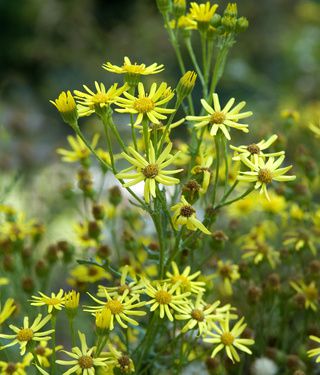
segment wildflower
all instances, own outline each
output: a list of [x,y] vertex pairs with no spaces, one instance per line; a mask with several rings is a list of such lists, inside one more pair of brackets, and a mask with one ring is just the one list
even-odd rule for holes
[[294,231],[286,233],[285,238],[283,242],[284,245],[289,247],[293,246],[294,250],[297,251],[307,248],[308,248],[314,256],[317,252],[317,248],[315,242],[316,239],[312,232],[307,230],[308,229],[301,227],[303,228],[299,228]]
[[[320,347],[316,348],[314,348],[307,351],[308,357],[317,357],[316,359],[316,363],[319,363],[320,361]],[[320,343],[320,338],[312,335],[310,335],[309,338],[317,343]]]
[[121,276],[119,286],[111,287],[106,287],[99,285],[98,287],[98,291],[97,295],[98,297],[102,297],[106,296],[104,291],[106,290],[110,296],[119,296],[123,295],[125,291],[128,291],[128,297],[134,297],[134,296],[138,299],[139,299],[144,287],[143,283],[137,281],[136,279],[131,281],[127,281],[127,278],[130,267],[127,265],[122,269]]
[[114,321],[115,319],[122,328],[126,328],[128,327],[125,321],[137,327],[138,322],[130,317],[130,315],[139,316],[143,316],[147,313],[145,311],[137,310],[136,309],[145,305],[147,302],[136,302],[137,298],[135,296],[127,299],[128,291],[125,291],[122,296],[116,296],[112,298],[105,289],[104,291],[106,300],[102,301],[88,293],[91,298],[99,305],[97,306],[85,306],[84,311],[95,313],[104,309],[108,309],[111,311],[111,315],[109,327],[110,331],[114,329]]
[[4,277],[0,277],[0,286],[8,285],[9,283],[9,279]]
[[265,258],[269,263],[271,267],[271,268],[275,268],[277,263],[279,263],[280,254],[270,246],[268,244],[259,242],[260,241],[253,241],[253,243],[248,242],[250,243],[244,245],[242,249],[243,249],[244,253],[242,256],[243,259],[253,258],[254,265],[255,264],[262,262]]
[[10,362],[0,361],[0,369],[2,374],[5,375],[27,375],[26,368],[30,366],[31,359],[30,355],[27,354],[27,355],[23,357],[22,361],[18,362]]
[[198,229],[204,233],[210,235],[211,233],[196,217],[196,212],[194,208],[189,204],[182,195],[181,200],[178,204],[171,207],[171,210],[175,212],[172,219],[175,227],[177,229],[179,225],[186,225],[188,229],[194,231]]
[[77,286],[82,285],[86,283],[94,283],[101,280],[105,280],[105,279],[109,280],[111,279],[111,275],[101,267],[94,265],[79,265],[74,268],[70,271],[71,278],[68,279],[69,284],[73,286]]
[[149,282],[146,287],[146,294],[152,298],[145,304],[152,304],[149,311],[154,311],[159,308],[160,312],[160,318],[163,319],[165,314],[169,320],[173,321],[174,319],[171,311],[172,309],[181,313],[184,313],[182,308],[187,302],[186,298],[192,293],[187,292],[180,294],[176,294],[179,284],[177,283],[172,286],[167,283],[161,284],[158,282],[154,288]]
[[214,323],[213,326],[213,332],[207,332],[208,337],[204,338],[204,342],[212,343],[217,345],[213,351],[211,355],[212,358],[216,356],[217,353],[223,349],[225,349],[227,355],[234,364],[235,361],[239,363],[240,358],[236,349],[243,351],[249,354],[253,353],[246,347],[254,344],[254,340],[250,339],[240,338],[240,336],[246,327],[247,325],[243,323],[244,319],[245,318],[241,318],[234,326],[230,331],[230,327],[229,329],[230,319],[228,312],[225,320],[219,323],[219,325]]
[[110,361],[110,366],[112,366],[115,368],[119,368],[121,373],[130,374],[128,373],[133,373],[135,370],[134,364],[131,358],[124,352],[117,350],[113,345],[109,344],[109,348],[110,352],[106,353],[106,354]]
[[207,3],[199,4],[193,1],[190,5],[190,9],[188,15],[190,18],[197,22],[198,29],[201,30],[206,30],[209,26],[209,24],[213,17],[217,8],[218,8],[218,5],[216,4],[211,5],[209,1],[205,2]]
[[274,214],[278,214],[284,212],[286,207],[286,201],[284,197],[275,193],[275,192],[271,190],[271,191],[268,192],[270,200],[264,198],[261,202],[261,208],[266,212]]
[[235,151],[235,156],[231,160],[237,161],[241,161],[240,155],[251,160],[254,164],[258,164],[259,157],[279,156],[284,155],[284,151],[269,153],[264,153],[263,151],[270,147],[274,143],[278,137],[277,135],[272,135],[266,142],[264,139],[256,144],[255,143],[245,146],[238,146],[238,147],[230,145],[230,148]]
[[83,85],[86,92],[82,92],[77,90],[74,90],[75,97],[77,101],[78,105],[79,117],[88,116],[95,112],[99,115],[109,108],[110,105],[116,102],[123,93],[128,89],[128,85],[126,84],[120,87],[119,88],[117,83],[112,85],[107,91],[103,83],[99,83],[95,80],[95,86],[96,92],[94,92],[85,85]]
[[179,17],[177,21],[174,19],[170,21],[170,27],[174,29],[177,28],[187,30],[192,30],[197,29],[197,22],[188,16],[183,15]]
[[[71,151],[62,148],[58,148],[57,151],[58,154],[62,155],[62,159],[64,162],[73,163],[81,161],[79,162],[86,162],[86,161],[89,157],[91,153],[87,146],[79,136],[77,135],[76,137],[72,136],[68,136],[67,139],[72,149]],[[94,150],[97,145],[99,138],[99,134],[95,134],[92,139],[91,144],[92,150],[93,148]]]
[[188,96],[192,91],[195,85],[197,74],[193,71],[187,71],[180,79],[176,89],[177,95],[181,100]]
[[239,270],[239,266],[235,264],[232,264],[231,261],[225,261],[219,260],[217,264],[218,270],[218,274],[223,281],[223,288],[227,295],[232,295],[233,291],[232,290],[232,283],[233,283],[240,278]]
[[207,192],[209,185],[211,177],[211,172],[210,167],[212,166],[213,160],[212,152],[208,149],[206,149],[200,148],[200,150],[199,154],[196,159],[196,165],[193,167],[191,172],[197,176],[202,174],[202,180],[200,193],[204,194]]
[[64,299],[65,307],[67,314],[70,318],[73,318],[76,314],[78,309],[80,296],[80,293],[79,293],[74,290],[70,291],[71,292],[66,293]]
[[38,313],[38,315],[31,326],[29,324],[29,318],[25,315],[23,322],[23,327],[19,328],[13,325],[9,326],[11,330],[16,333],[11,335],[4,334],[0,334],[0,338],[8,339],[12,339],[13,341],[6,345],[0,347],[0,350],[19,344],[20,346],[20,354],[23,355],[25,354],[28,344],[34,341],[47,341],[51,339],[50,334],[55,331],[53,329],[42,332],[39,332],[49,321],[51,319],[51,315],[47,315],[46,317],[42,319],[42,315]]
[[81,344],[81,347],[73,347],[71,352],[62,350],[66,355],[72,358],[71,360],[57,360],[56,363],[65,366],[72,366],[69,370],[63,373],[63,375],[68,375],[74,373],[79,374],[90,375],[95,373],[95,367],[106,367],[107,365],[108,358],[102,357],[94,357],[95,347],[88,348],[85,335],[79,331],[78,332]]
[[111,316],[112,314],[110,309],[108,308],[104,308],[101,310],[96,312],[95,315],[95,323],[98,335],[104,335],[108,332],[110,325],[111,320]]
[[[124,153],[120,154],[133,166],[122,171],[115,176],[119,179],[130,179],[131,181],[122,185],[126,187],[135,185],[142,181],[145,181],[144,190],[144,197],[146,202],[150,203],[150,197],[156,197],[156,184],[160,183],[164,185],[173,185],[179,183],[179,179],[171,177],[169,175],[181,172],[183,169],[173,170],[163,170],[172,163],[175,157],[170,154],[173,145],[169,143],[159,156],[156,158],[153,144],[150,141],[149,148],[149,153],[146,158],[140,155],[133,147],[129,147],[128,150],[131,155]],[[133,170],[137,171],[134,173],[127,173]]]
[[124,64],[121,66],[114,65],[109,62],[107,62],[101,66],[107,71],[118,74],[125,74],[125,81],[129,83],[132,82],[138,82],[141,75],[150,75],[159,73],[164,70],[164,65],[162,64],[159,65],[156,63],[151,64],[153,65],[147,66],[144,64],[131,63],[130,59],[128,57],[124,57]]
[[[39,345],[38,345],[34,348],[34,352],[37,357],[37,359],[41,366],[46,368],[50,367],[51,363],[51,357],[53,353],[53,349],[49,348],[48,346],[48,342],[46,341],[40,341]],[[55,347],[56,352],[64,348],[60,345]],[[30,361],[33,359],[33,355],[29,352]]]
[[139,81],[138,88],[138,97],[133,96],[127,92],[124,93],[125,98],[119,98],[116,104],[120,107],[115,110],[121,113],[125,113],[138,114],[134,125],[140,125],[145,118],[156,124],[160,123],[159,119],[160,120],[164,120],[167,118],[166,114],[170,114],[176,111],[173,109],[163,108],[162,106],[170,101],[174,95],[173,92],[163,98],[162,96],[167,89],[167,83],[162,82],[158,88],[156,83],[153,83],[148,94],[145,91],[143,84]]
[[171,264],[173,273],[169,272],[169,270],[166,274],[170,281],[173,285],[178,284],[178,289],[177,287],[176,293],[178,294],[186,292],[190,292],[196,294],[206,291],[203,287],[206,283],[199,281],[194,281],[200,274],[202,272],[198,271],[190,275],[191,267],[187,266],[181,274],[176,263],[172,262]]
[[310,282],[308,286],[302,279],[302,281],[296,282],[290,282],[291,287],[304,299],[304,305],[305,309],[309,309],[310,308],[314,311],[318,310],[317,309],[318,301],[318,290],[314,281]]
[[0,236],[2,235],[4,237],[10,239],[10,241],[14,242],[21,241],[27,238],[31,233],[33,228],[32,227],[34,222],[31,220],[27,221],[24,213],[23,212],[19,212],[16,216],[14,220],[15,221],[6,221],[1,224],[0,229]]
[[62,307],[64,307],[65,303],[64,291],[61,288],[57,294],[56,294],[52,292],[51,296],[47,296],[43,293],[42,292],[38,292],[40,296],[40,297],[36,296],[32,296],[31,305],[34,306],[47,306],[48,308],[48,312],[49,314],[57,312],[57,310],[62,310]]
[[63,91],[56,100],[52,101],[51,99],[50,101],[58,110],[63,120],[63,121],[72,126],[76,124],[77,122],[78,116],[76,104],[74,98],[69,90],[67,93]]
[[240,157],[242,162],[252,170],[239,173],[241,174],[236,178],[240,181],[252,182],[256,182],[254,189],[260,189],[260,193],[264,193],[267,199],[270,200],[267,189],[267,185],[274,181],[291,181],[295,180],[296,176],[292,175],[293,176],[285,175],[286,171],[287,173],[293,166],[289,166],[282,168],[278,168],[284,160],[285,156],[283,155],[276,159],[276,161],[274,157],[271,157],[266,161],[260,158],[257,165],[253,164],[250,160],[246,158],[241,155]]
[[196,327],[201,335],[207,331],[209,327],[209,321],[211,322],[224,317],[223,313],[219,316],[216,312],[217,307],[220,305],[220,301],[216,301],[216,302],[208,306],[202,299],[203,294],[201,291],[197,296],[195,303],[190,303],[182,307],[183,313],[176,314],[175,317],[178,320],[189,320],[184,326],[181,331],[184,332],[194,329]]
[[0,325],[4,323],[12,314],[15,311],[16,307],[15,302],[13,298],[8,298],[5,303],[4,305],[0,310]]
[[218,96],[215,92],[213,95],[213,102],[214,106],[213,108],[207,103],[205,99],[201,99],[202,105],[208,114],[204,116],[187,116],[186,119],[188,120],[198,122],[194,125],[196,129],[197,128],[201,128],[209,125],[211,126],[210,133],[211,136],[215,136],[220,129],[228,141],[231,139],[228,129],[228,127],[237,129],[247,133],[249,132],[247,124],[240,124],[238,120],[248,117],[252,115],[252,111],[244,112],[240,113],[241,109],[246,105],[245,101],[241,102],[232,109],[231,108],[236,100],[233,98],[230,99],[223,109],[221,108]]

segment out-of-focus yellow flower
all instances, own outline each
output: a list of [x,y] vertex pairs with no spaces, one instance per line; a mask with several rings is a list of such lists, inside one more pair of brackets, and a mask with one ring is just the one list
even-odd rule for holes
[[76,103],[70,91],[65,92],[63,91],[56,100],[50,100],[51,103],[57,108],[60,113],[63,120],[67,123],[71,125],[73,125],[77,123],[78,116]]
[[11,362],[0,361],[0,369],[3,375],[28,375],[25,368],[29,367],[33,357],[29,352],[28,354],[24,356],[21,362]]
[[38,292],[40,296],[32,296],[30,301],[32,306],[47,306],[48,308],[48,312],[49,314],[58,312],[56,311],[58,310],[62,310],[62,307],[64,307],[65,303],[64,291],[61,288],[57,294],[56,294],[52,292],[50,296],[48,296],[41,292]]
[[[71,163],[78,162],[82,162],[87,160],[91,153],[91,152],[86,145],[79,136],[73,137],[75,136],[68,136],[67,139],[72,149],[71,151],[62,148],[58,148],[57,151],[58,154],[62,155],[62,160],[65,162]],[[91,144],[92,149],[95,149],[99,140],[100,135],[99,134],[95,134],[92,139]]]
[[269,191],[269,196],[270,200],[263,198],[260,203],[261,206],[264,211],[267,212],[275,214],[281,214],[285,211],[287,203],[284,197],[275,193],[274,191]]
[[161,120],[165,120],[168,114],[175,112],[175,109],[170,109],[162,107],[167,103],[173,98],[174,94],[172,91],[170,95],[165,95],[165,97],[162,96],[166,91],[168,87],[166,83],[162,82],[158,88],[156,83],[153,83],[150,89],[149,93],[146,93],[144,86],[140,81],[138,87],[138,96],[136,97],[132,95],[127,92],[124,93],[125,98],[119,98],[116,104],[120,107],[115,110],[121,113],[126,113],[137,114],[136,120],[134,124],[135,125],[141,124],[144,119],[151,121],[152,123],[159,124]]
[[236,282],[240,277],[239,270],[239,266],[230,262],[229,260],[225,261],[219,260],[217,263],[217,272],[216,277],[219,277],[223,282],[223,287],[222,291],[227,295],[231,295],[233,294],[232,283]]
[[260,158],[258,161],[258,165],[253,164],[250,160],[245,157],[240,156],[242,162],[248,167],[250,168],[250,171],[244,171],[239,173],[241,174],[236,178],[240,181],[251,182],[255,182],[254,189],[260,189],[260,194],[264,193],[267,199],[270,200],[267,189],[267,185],[274,181],[278,181],[282,182],[295,180],[296,176],[292,175],[285,175],[292,167],[291,165],[283,168],[279,168],[283,162],[286,157],[283,155],[277,158],[271,157],[266,161]]
[[214,15],[218,7],[217,3],[212,5],[208,0],[206,3],[199,4],[193,1],[190,5],[189,13],[186,15],[198,23],[198,28],[202,28],[205,24],[208,28],[210,22]]
[[230,140],[231,138],[228,128],[234,128],[242,131],[246,133],[249,132],[247,124],[240,124],[238,120],[251,116],[253,112],[249,111],[240,113],[241,109],[246,105],[245,101],[241,102],[232,109],[231,109],[235,101],[234,97],[230,99],[223,109],[221,108],[218,95],[215,92],[213,95],[213,101],[214,107],[212,108],[205,99],[201,99],[201,103],[204,108],[208,114],[203,116],[187,116],[186,119],[197,123],[193,126],[196,128],[202,128],[210,125],[210,136],[216,136],[219,130],[222,132],[226,139]]
[[0,279],[0,286],[8,285],[10,281],[9,280],[8,278],[2,277]]
[[236,349],[243,351],[249,354],[253,353],[246,347],[254,344],[254,339],[249,339],[241,338],[241,334],[245,329],[247,325],[243,323],[244,319],[245,318],[241,318],[230,330],[230,318],[227,313],[226,319],[218,324],[213,324],[213,332],[207,332],[207,337],[203,339],[206,342],[216,344],[216,346],[212,352],[211,357],[215,357],[217,353],[223,349],[225,349],[227,355],[233,363],[235,362],[240,362],[240,358],[238,354]]
[[315,238],[312,232],[309,231],[305,228],[301,227],[301,228],[296,229],[296,231],[292,231],[285,234],[285,238],[283,242],[284,245],[289,247],[290,248],[291,246],[297,251],[307,248],[311,251],[314,256],[317,252],[317,248],[315,244],[316,239]]
[[170,310],[172,309],[178,312],[183,313],[182,307],[187,304],[186,297],[190,296],[190,292],[186,292],[181,294],[176,294],[177,289],[180,285],[177,283],[173,285],[166,283],[161,284],[157,283],[154,288],[150,283],[147,283],[146,288],[146,294],[152,299],[147,302],[147,304],[151,304],[150,311],[154,311],[159,308],[160,313],[160,317],[162,320],[165,316],[171,321],[175,320]]
[[258,199],[257,194],[253,193],[249,195],[245,197],[245,198],[235,202],[231,205],[227,207],[228,212],[232,217],[237,218],[241,215],[249,215],[256,211],[258,208]]
[[[165,168],[173,162],[175,156],[171,155],[170,152],[173,144],[169,143],[160,155],[156,157],[153,144],[150,141],[149,148],[149,153],[145,158],[137,152],[134,148],[130,147],[128,149],[130,155],[126,153],[121,154],[132,166],[122,171],[115,176],[119,179],[129,179],[130,181],[122,185],[125,187],[129,187],[137,184],[142,181],[144,181],[144,198],[147,204],[150,202],[150,197],[156,197],[156,188],[159,183],[167,186],[178,184],[180,180],[169,175],[181,172],[183,169],[173,170],[165,170]],[[134,169],[136,173],[131,173]]]
[[187,266],[181,274],[176,263],[172,262],[171,264],[173,272],[172,273],[168,271],[166,275],[169,279],[166,281],[171,281],[172,285],[179,284],[176,290],[177,295],[178,294],[186,292],[190,292],[196,294],[200,293],[205,291],[205,283],[201,281],[194,281],[202,272],[198,271],[190,275],[191,267]]
[[6,221],[1,224],[0,229],[0,237],[2,236],[9,239],[14,242],[24,240],[26,237],[32,233],[34,221],[32,220],[27,221],[23,212],[20,212],[15,216],[14,221]]
[[77,266],[71,270],[70,274],[71,278],[68,279],[69,284],[73,286],[74,287],[76,287],[82,284],[90,283],[94,283],[105,279],[109,280],[111,279],[111,275],[101,267],[93,265],[79,265]]
[[305,299],[304,304],[305,308],[307,309],[311,308],[314,312],[315,311],[317,310],[318,302],[318,290],[314,281],[310,282],[308,285],[302,280],[298,282],[290,282],[291,287],[300,295]]
[[[40,341],[40,343],[34,348],[34,352],[41,366],[46,368],[50,367],[51,363],[51,358],[53,351],[52,349],[48,347],[48,342],[46,341]],[[27,356],[29,356],[29,360],[31,363],[34,358],[32,354],[28,352]],[[55,347],[55,351],[57,352],[63,348],[63,347],[64,346],[60,345]]]
[[176,229],[180,226],[186,225],[187,229],[194,231],[199,230],[206,234],[210,235],[211,233],[202,223],[201,221],[197,219],[195,210],[186,200],[183,195],[180,202],[171,207],[171,209],[174,213],[172,219],[174,225]]
[[289,213],[291,218],[295,219],[300,221],[305,219],[306,218],[306,214],[296,203],[292,203],[290,208],[290,212]]
[[78,112],[80,117],[84,116],[88,116],[95,112],[99,115],[101,111],[107,110],[110,105],[116,102],[123,93],[130,87],[126,84],[120,87],[119,88],[117,83],[112,85],[107,91],[103,83],[99,83],[95,80],[95,86],[96,92],[94,92],[85,85],[83,85],[86,92],[82,92],[78,90],[74,90],[75,97],[77,101],[78,105]]
[[42,315],[38,314],[32,325],[29,324],[29,318],[25,315],[23,322],[23,327],[19,328],[13,325],[9,326],[11,330],[16,333],[12,335],[0,334],[0,338],[9,339],[13,339],[10,343],[0,347],[0,350],[19,344],[20,346],[20,354],[23,355],[26,353],[27,344],[33,341],[37,342],[42,341],[47,341],[51,339],[50,334],[55,331],[53,329],[42,332],[39,332],[49,321],[51,319],[51,315],[47,315],[46,317],[42,319]]
[[243,259],[253,259],[254,264],[258,264],[264,260],[265,258],[269,263],[271,267],[271,268],[275,268],[276,266],[279,262],[280,257],[280,253],[274,249],[266,243],[261,243],[258,241],[253,241],[253,243],[245,244],[241,249],[245,252],[242,256]]
[[15,302],[13,298],[8,298],[3,306],[0,310],[0,325],[2,325],[12,314],[15,311],[16,307]]
[[296,123],[300,120],[300,113],[298,111],[290,109],[283,109],[280,114],[283,119],[290,120]]
[[188,16],[184,15],[183,15],[179,17],[177,21],[175,20],[171,20],[169,24],[169,26],[173,29],[180,28],[178,29],[192,30],[197,29],[197,22]]
[[201,194],[205,194],[207,191],[210,183],[211,173],[210,167],[212,166],[213,160],[212,152],[209,148],[205,148],[201,147],[200,150],[199,155],[197,155],[196,160],[196,164],[192,169],[192,174],[196,175],[196,177],[202,174],[201,188],[200,191]]
[[317,138],[319,138],[320,136],[320,122],[319,120],[318,125],[316,125],[312,123],[309,124],[309,129],[314,133]]
[[[120,372],[124,374],[129,374],[135,372],[135,369],[134,364],[131,358],[124,352],[122,352],[116,349],[113,345],[109,344],[109,348],[110,352],[106,353],[106,356],[109,358],[111,367],[120,369]],[[112,369],[112,373],[109,375],[114,374],[114,373]]]

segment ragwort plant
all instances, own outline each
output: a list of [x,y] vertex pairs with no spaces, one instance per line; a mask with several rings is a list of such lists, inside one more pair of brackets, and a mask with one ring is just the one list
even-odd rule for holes
[[[62,240],[48,247],[42,260],[36,255],[45,231],[43,224],[27,220],[24,215],[8,205],[1,205],[2,220],[0,231],[3,276],[0,280],[0,287],[7,298],[0,310],[1,339],[0,367],[3,374],[117,374],[186,374],[190,364],[209,374],[262,374],[261,369],[268,369],[269,373],[302,374],[314,365],[307,362],[305,346],[311,318],[318,307],[318,286],[320,267],[315,258],[320,225],[319,210],[307,214],[292,200],[293,190],[281,183],[295,180],[286,162],[285,151],[275,148],[278,136],[267,131],[266,138],[253,143],[250,137],[244,146],[233,141],[236,133],[250,133],[249,119],[252,114],[238,98],[221,99],[218,84],[223,74],[228,54],[239,34],[248,28],[247,18],[239,17],[236,3],[229,4],[219,15],[217,4],[192,2],[187,8],[185,0],[156,0],[182,74],[174,88],[165,82],[145,83],[144,77],[162,74],[164,65],[137,63],[125,56],[122,66],[106,61],[101,67],[121,80],[107,88],[101,81],[78,90],[62,92],[56,100],[51,101],[75,134],[67,137],[71,149],[58,148],[63,162],[77,164],[78,198],[84,202],[81,221],[74,225],[76,241]],[[62,288],[52,293],[52,279],[61,267],[69,273],[67,282],[73,289]],[[88,139],[80,122],[89,116],[101,122],[101,131]],[[310,348],[308,355],[320,359],[320,348]],[[300,277],[306,261],[310,262],[310,275]],[[104,188],[105,180],[118,182],[106,192]],[[16,325],[6,323],[19,312]],[[193,90],[197,84],[202,96],[198,99]],[[319,344],[318,336],[312,330],[310,338]],[[62,324],[69,325],[69,338],[62,328]],[[98,165],[101,185],[95,182]],[[310,129],[318,135],[318,127],[310,124]],[[201,57],[194,53],[200,42]],[[130,140],[122,135],[130,128]],[[291,329],[297,336],[292,343]],[[178,139],[179,131],[186,141]],[[248,329],[245,317],[251,322]],[[182,53],[182,44],[188,58]]]

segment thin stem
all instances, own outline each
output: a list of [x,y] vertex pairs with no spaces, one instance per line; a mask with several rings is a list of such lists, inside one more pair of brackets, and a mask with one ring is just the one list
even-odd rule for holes
[[200,80],[200,81],[204,91],[205,89],[205,80],[199,65],[196,58],[192,45],[191,40],[190,38],[185,38],[185,44],[189,54],[192,62]]
[[225,137],[223,137],[223,152],[225,164],[225,179],[224,190],[224,194],[226,193],[228,185],[229,171],[228,153],[227,145],[227,141]]
[[52,352],[51,361],[52,375],[55,375],[56,373],[56,316],[52,314],[51,323],[53,331],[52,336]]
[[229,201],[223,202],[219,204],[214,208],[217,209],[218,209],[227,205],[229,205],[244,198],[254,190],[254,186],[252,186],[245,192],[240,196]]
[[201,44],[202,58],[202,62],[205,82],[204,93],[205,98],[207,96],[208,82],[208,78],[206,81],[206,77],[208,77],[207,58],[207,50],[206,35],[202,32],[200,33],[201,39]]
[[213,188],[212,203],[213,207],[215,204],[216,196],[218,184],[219,176],[220,158],[220,138],[219,134],[217,134],[214,139],[215,140],[216,156],[216,163],[215,176]]
[[145,143],[146,157],[149,162],[149,135],[148,120],[144,115],[144,117],[142,121],[143,131],[144,145]]
[[69,318],[69,326],[71,335],[72,343],[72,347],[75,347],[76,345],[75,333],[74,326],[74,320],[73,318]]
[[115,167],[114,158],[113,153],[111,140],[109,132],[108,120],[106,117],[102,117],[102,120],[106,137],[107,141],[108,148],[110,157],[112,170],[115,175],[117,173]]

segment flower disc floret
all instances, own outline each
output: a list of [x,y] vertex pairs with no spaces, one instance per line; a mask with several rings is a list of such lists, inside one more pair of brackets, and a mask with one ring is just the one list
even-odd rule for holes
[[93,366],[93,358],[90,356],[83,356],[78,359],[78,363],[81,368],[84,369],[92,368]]

